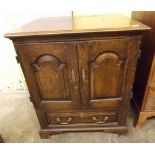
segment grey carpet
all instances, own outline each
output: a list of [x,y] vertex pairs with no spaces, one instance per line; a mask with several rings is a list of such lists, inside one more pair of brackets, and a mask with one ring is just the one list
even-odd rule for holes
[[132,110],[130,110],[127,122],[129,131],[127,135],[125,136],[119,136],[115,134],[100,132],[90,132],[70,133],[66,133],[52,136],[50,139],[40,139],[38,132],[40,127],[37,118],[32,104],[29,100],[29,96],[27,92],[18,92],[16,93],[1,93],[0,96],[0,133],[2,136],[5,142],[10,143],[33,143],[31,142],[40,143],[75,143],[87,143],[85,142],[92,143],[116,143],[120,142],[124,143],[126,142],[130,143],[143,142],[155,142],[155,118],[151,118],[146,121],[142,128],[138,129],[133,128],[133,114]]

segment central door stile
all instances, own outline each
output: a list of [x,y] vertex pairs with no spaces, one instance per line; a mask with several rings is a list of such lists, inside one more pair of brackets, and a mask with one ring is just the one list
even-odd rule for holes
[[88,71],[88,55],[86,47],[86,44],[84,43],[79,42],[77,45],[78,60],[79,70],[80,87],[80,92],[81,104],[80,104],[82,109],[88,109],[89,107],[89,91],[88,86],[89,88]]

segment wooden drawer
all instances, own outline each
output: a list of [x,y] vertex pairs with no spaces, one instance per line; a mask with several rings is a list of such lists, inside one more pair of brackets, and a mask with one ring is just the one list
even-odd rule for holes
[[48,122],[48,123],[52,125],[52,124],[63,125],[73,124],[80,123],[90,123],[101,124],[105,124],[115,122],[117,122],[118,118],[118,111],[110,111],[106,112],[108,111],[103,112],[99,111],[100,112],[74,112],[58,113],[49,113],[47,114]]

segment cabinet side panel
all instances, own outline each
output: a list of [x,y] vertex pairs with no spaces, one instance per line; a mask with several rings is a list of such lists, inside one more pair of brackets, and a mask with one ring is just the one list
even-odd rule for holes
[[128,46],[128,52],[129,58],[128,56],[127,66],[125,70],[125,77],[123,87],[124,96],[123,97],[123,102],[125,103],[123,103],[120,111],[119,122],[120,125],[124,125],[126,124],[126,120],[128,112],[128,108],[130,103],[130,98],[132,97],[131,94],[133,86],[133,85],[135,74],[137,62],[137,58],[139,53],[139,49],[141,41],[141,36],[139,36],[139,37],[131,39],[130,41],[129,39]]

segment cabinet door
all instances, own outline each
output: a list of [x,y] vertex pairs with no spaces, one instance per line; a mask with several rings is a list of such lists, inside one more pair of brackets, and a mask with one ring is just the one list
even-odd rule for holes
[[85,108],[112,108],[110,107],[116,108],[120,107],[123,102],[122,102],[125,98],[127,94],[128,100],[129,92],[131,89],[131,85],[133,77],[133,73],[134,73],[133,69],[135,65],[135,57],[136,52],[135,47],[137,48],[137,42],[133,42],[133,40],[127,39],[111,39],[107,40],[102,40],[82,42],[77,45],[78,52],[79,56],[79,70],[81,90],[81,97],[82,103]]
[[79,79],[77,61],[77,57],[76,46],[73,42],[72,44],[68,43],[33,43],[29,44],[22,44],[16,45],[16,48],[20,57],[21,57],[23,68],[28,86],[33,98],[34,102],[41,107],[43,111],[61,110],[78,108],[79,102]]

